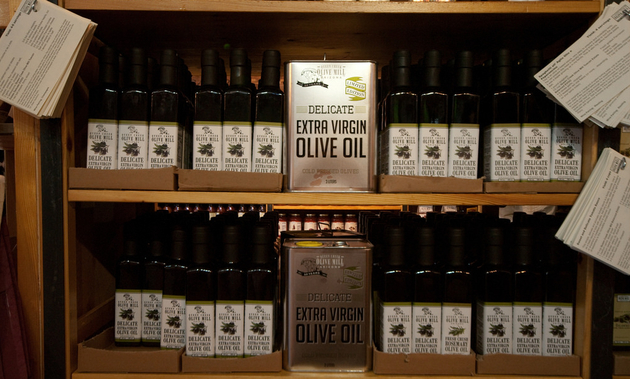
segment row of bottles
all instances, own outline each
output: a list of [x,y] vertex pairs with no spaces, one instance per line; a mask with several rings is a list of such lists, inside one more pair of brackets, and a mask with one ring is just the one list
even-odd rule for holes
[[351,213],[346,214],[340,213],[307,213],[303,214],[295,212],[289,214],[279,213],[279,228],[280,232],[285,231],[318,230],[345,230],[355,232],[358,230],[357,214]]
[[121,87],[118,51],[106,46],[101,48],[99,58],[99,85],[90,91],[87,168],[100,169],[130,169],[157,168],[174,166],[202,170],[250,172],[282,172],[284,95],[279,86],[281,58],[277,50],[264,51],[261,77],[257,88],[251,83],[251,63],[245,49],[232,49],[230,55],[230,84],[226,86],[224,62],[214,49],[203,50],[201,58],[201,85],[197,88],[191,81],[191,74],[176,51],[171,49],[163,50],[160,56],[158,80],[151,90],[149,84],[153,76],[148,73],[149,61],[145,49],[135,48],[130,51],[125,68],[126,80]]
[[438,215],[429,213],[427,219],[416,217],[370,217],[365,220],[369,238],[375,246],[373,277],[375,341],[379,350],[390,353],[421,353],[468,354],[473,350],[480,354],[504,353],[509,354],[559,356],[572,354],[573,312],[575,286],[576,254],[553,237],[561,222],[559,216],[517,214],[513,222],[477,214],[454,214]]
[[566,110],[545,97],[536,87],[534,76],[544,65],[541,50],[529,51],[516,70],[520,75],[513,74],[514,62],[509,50],[502,49],[480,67],[475,65],[473,53],[469,51],[460,51],[454,59],[443,66],[441,54],[435,50],[427,51],[418,65],[413,65],[410,52],[406,50],[395,51],[390,65],[383,67],[381,80],[379,169],[381,173],[396,175],[411,175],[466,178],[473,179],[484,176],[488,181],[581,181],[582,128]]
[[274,245],[277,233],[277,214],[268,211],[261,219],[257,211],[247,212],[240,218],[236,212],[228,212],[210,219],[207,210],[193,213],[183,210],[170,213],[161,209],[146,217],[142,217],[128,222],[124,229],[124,251],[116,269],[115,340],[118,346],[157,346],[168,349],[186,348],[186,355],[210,357],[238,357],[268,354],[277,349],[277,303],[278,295],[277,254]]

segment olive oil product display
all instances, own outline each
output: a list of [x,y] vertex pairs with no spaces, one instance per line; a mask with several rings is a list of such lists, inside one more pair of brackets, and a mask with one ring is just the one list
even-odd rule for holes
[[128,65],[127,85],[121,94],[120,103],[120,116],[118,134],[118,169],[143,169],[148,168],[149,126],[149,119],[150,97],[147,87],[147,59],[146,52],[140,48],[131,49]]
[[186,345],[186,271],[188,270],[189,234],[182,216],[182,220],[176,220],[171,235],[171,254],[170,259],[164,269],[164,282],[162,302],[162,312],[161,316],[162,326],[160,347],[168,349],[180,349]]
[[485,106],[485,122],[483,138],[483,161],[484,175],[487,181],[519,181],[520,177],[521,133],[519,113],[520,105],[520,96],[512,87],[512,63],[509,49],[501,49],[495,54],[492,64],[493,79],[491,93],[486,97]]
[[90,90],[87,151],[87,168],[98,169],[117,169],[118,165],[117,157],[118,135],[119,102],[120,92],[118,86],[118,66],[119,54],[112,47],[104,46],[99,49],[99,82],[97,86]]
[[554,116],[552,128],[552,142],[551,149],[552,153],[551,166],[551,181],[581,181],[582,159],[583,135],[583,128],[566,109],[559,105],[554,105]]
[[195,94],[195,114],[193,128],[193,169],[199,170],[218,171],[222,170],[223,134],[222,118],[223,106],[223,93],[219,79],[222,63],[217,52],[211,49],[207,49],[202,52],[201,63],[201,86]]
[[142,304],[141,299],[142,277],[142,245],[139,233],[139,224],[133,220],[125,224],[124,229],[124,238],[123,255],[116,264],[116,272],[115,310],[114,325],[114,338],[117,346],[139,346],[141,342],[141,322]]
[[284,139],[284,95],[279,86],[281,59],[280,52],[273,50],[268,50],[263,53],[262,73],[255,96],[254,125],[252,172],[283,173]]
[[252,166],[252,138],[253,134],[252,119],[252,113],[253,97],[247,53],[244,49],[232,49],[230,57],[230,84],[224,95],[223,150],[222,154],[223,160],[222,171],[251,172]]
[[448,162],[448,108],[449,102],[448,95],[441,89],[440,80],[441,56],[437,50],[431,50],[425,53],[422,65],[423,88],[418,97],[418,123],[419,129],[418,148],[419,176],[447,177],[448,172],[447,166]]
[[551,168],[551,126],[553,111],[553,104],[536,86],[537,82],[533,76],[543,67],[541,50],[533,50],[528,52],[525,58],[524,87],[521,94],[521,164],[520,177],[521,181],[549,181]]
[[418,175],[419,170],[418,160],[420,156],[418,152],[419,145],[418,140],[418,95],[411,90],[411,56],[408,50],[395,51],[391,65],[391,89],[384,101],[384,129],[381,134],[380,158],[384,166],[382,173],[392,175]]
[[480,96],[474,91],[473,82],[473,54],[469,51],[462,51],[457,54],[455,65],[455,85],[451,100],[448,149],[448,175],[458,178],[477,179],[478,174],[480,140],[479,129]]

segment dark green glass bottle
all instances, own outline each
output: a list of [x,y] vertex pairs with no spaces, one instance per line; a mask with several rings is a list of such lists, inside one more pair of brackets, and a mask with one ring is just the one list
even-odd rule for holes
[[143,256],[141,237],[139,231],[139,224],[135,221],[130,221],[125,224],[124,229],[123,255],[116,264],[116,280],[115,303],[114,333],[115,343],[118,346],[139,346],[141,342],[141,315],[142,311],[141,300],[142,278],[142,265],[141,261]]

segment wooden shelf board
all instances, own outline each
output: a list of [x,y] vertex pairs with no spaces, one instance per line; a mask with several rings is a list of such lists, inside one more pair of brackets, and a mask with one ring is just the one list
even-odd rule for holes
[[[322,378],[331,379],[335,378],[342,379],[374,378],[385,379],[400,379],[413,377],[402,375],[377,375],[372,372],[362,373],[299,373],[282,371],[278,373],[257,373],[225,374],[189,373],[167,374],[147,374],[143,373],[139,374],[117,373],[72,373],[72,379],[169,379],[173,378],[182,379],[198,379],[202,377],[214,379],[235,379],[287,377],[296,378]],[[465,376],[427,376],[423,375],[414,377],[426,379],[461,379]],[[517,377],[512,375],[479,375],[485,379],[513,379]],[[560,377],[554,376],[518,376],[518,378],[553,379],[557,379]],[[574,377],[566,376],[561,379],[579,379],[582,377]]]

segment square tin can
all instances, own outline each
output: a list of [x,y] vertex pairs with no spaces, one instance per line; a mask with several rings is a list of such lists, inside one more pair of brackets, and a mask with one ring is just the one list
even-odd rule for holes
[[[362,372],[370,370],[372,361],[371,322],[371,267],[372,245],[363,238],[345,238],[323,237],[321,238],[288,238],[284,241],[282,251],[282,289],[284,316],[283,367],[289,371],[332,372]],[[320,234],[334,236],[334,232]]]
[[322,61],[291,61],[286,64],[285,71],[287,143],[287,190],[291,192],[373,192],[377,189],[375,172],[376,164],[377,64],[372,61],[348,61],[324,60]]

